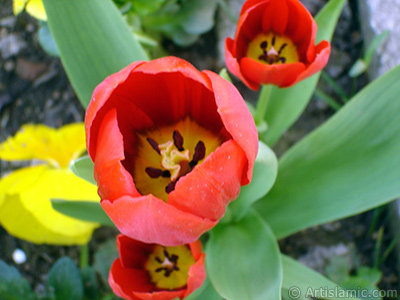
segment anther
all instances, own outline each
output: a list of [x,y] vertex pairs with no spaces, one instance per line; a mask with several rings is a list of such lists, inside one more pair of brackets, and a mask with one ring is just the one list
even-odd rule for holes
[[287,45],[287,43],[284,43],[280,48],[278,52],[279,56],[280,55],[282,51]]
[[165,191],[167,194],[171,193],[175,188],[176,182],[177,181],[173,181],[171,182],[166,186]]
[[147,139],[148,142],[155,151],[159,154],[161,154],[159,149],[158,144],[155,140],[149,137]]
[[205,157],[205,151],[206,151],[204,143],[201,141],[199,141],[196,146],[195,149],[195,153],[194,153],[192,161],[191,160],[190,164],[192,168],[197,165],[197,163]]
[[261,49],[266,50],[268,46],[268,42],[267,41],[263,41],[260,45]]
[[276,45],[275,44],[275,37],[276,39],[275,34],[272,39],[272,46]]
[[163,175],[163,170],[151,167],[147,167],[145,170],[146,173],[152,178],[157,178]]
[[174,144],[175,146],[179,151],[183,151],[184,150],[183,145],[183,138],[181,134],[178,132],[180,131],[174,130],[173,135]]

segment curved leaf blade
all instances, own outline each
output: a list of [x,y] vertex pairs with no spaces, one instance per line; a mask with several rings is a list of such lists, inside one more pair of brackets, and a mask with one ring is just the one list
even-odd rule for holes
[[254,211],[250,211],[238,223],[220,224],[212,230],[210,239],[207,245],[206,267],[210,280],[218,293],[225,299],[234,300],[276,300],[281,299],[282,270],[281,261],[279,250],[276,240],[269,227]]
[[74,201],[59,199],[52,199],[51,202],[53,208],[57,211],[68,216],[84,221],[98,223],[102,225],[109,226],[114,226],[114,225],[100,205],[100,202],[86,201]]
[[269,224],[278,238],[287,236],[305,228],[357,214],[390,201],[400,196],[400,124],[399,120],[400,110],[400,67],[397,67],[365,88],[328,121],[289,150],[279,161],[279,175],[273,188],[267,196],[255,204],[257,210]]
[[148,60],[148,56],[135,38],[113,2],[109,0],[86,1],[78,0],[43,0],[51,32],[56,42],[66,72],[83,106],[87,107],[95,87],[109,75],[116,72],[137,60]]
[[72,161],[71,160],[70,166],[69,166],[72,172],[77,176],[95,185],[97,185],[97,184],[94,178],[94,164],[90,158],[89,156],[85,156]]

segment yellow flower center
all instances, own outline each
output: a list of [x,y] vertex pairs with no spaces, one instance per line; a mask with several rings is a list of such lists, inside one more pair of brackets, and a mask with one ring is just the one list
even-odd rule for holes
[[216,135],[205,129],[189,118],[187,118],[175,124],[159,129],[150,130],[142,133],[138,133],[137,148],[134,164],[133,177],[136,187],[142,195],[151,194],[166,201],[169,193],[173,191],[178,180],[190,172],[221,144],[222,140]]
[[256,36],[250,43],[247,52],[246,56],[253,59],[268,65],[276,64],[280,64],[291,63],[299,62],[299,57],[296,45],[291,41],[288,37],[275,34],[271,32],[267,34],[263,33]]
[[175,290],[184,287],[187,283],[190,268],[195,262],[195,261],[189,247],[185,245],[173,247],[166,247],[159,245],[157,245],[149,256],[144,268],[148,273],[151,281],[156,287],[160,289]]

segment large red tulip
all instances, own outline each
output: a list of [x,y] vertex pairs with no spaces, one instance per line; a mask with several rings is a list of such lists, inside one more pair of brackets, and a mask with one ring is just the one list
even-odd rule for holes
[[255,158],[258,150],[258,137],[253,119],[237,89],[230,83],[211,71],[200,72],[187,62],[176,57],[167,57],[148,62],[135,62],[119,72],[108,77],[95,89],[86,116],[87,149],[95,165],[94,170],[102,207],[122,233],[136,240],[168,246],[185,244],[197,240],[201,234],[213,227],[224,214],[227,205],[238,196],[241,186],[250,182]]
[[234,39],[227,38],[225,46],[225,56],[228,69],[251,89],[257,90],[261,84],[271,84],[281,87],[289,87],[321,70],[327,64],[330,53],[330,43],[322,40],[318,45],[315,45],[317,26],[309,11],[297,0],[248,0],[243,4]]
[[115,260],[110,270],[109,279],[109,284],[116,295],[128,300],[170,300],[178,298],[183,299],[189,295],[203,284],[206,277],[204,262],[205,255],[202,251],[202,244],[198,241],[185,245],[170,247],[166,247],[154,244],[146,244],[129,238],[120,234],[117,238],[117,244],[119,251],[119,258]]

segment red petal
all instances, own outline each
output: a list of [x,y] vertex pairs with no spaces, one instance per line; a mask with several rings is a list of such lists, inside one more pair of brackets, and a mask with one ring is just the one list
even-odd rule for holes
[[232,137],[244,151],[248,161],[247,168],[244,172],[242,180],[242,185],[249,183],[252,177],[254,163],[258,150],[258,133],[253,118],[241,96],[237,89],[229,82],[212,72],[208,71],[202,72],[211,80],[211,84],[215,95],[215,100],[218,107],[218,112],[220,115],[225,127]]
[[305,62],[311,62],[314,58],[314,46],[317,29],[317,26],[312,16],[308,10],[304,7],[300,1],[296,0],[288,0],[289,8],[289,16],[287,29],[286,34],[291,38],[294,43],[298,45],[298,50],[300,54],[300,59]]
[[189,295],[194,291],[202,286],[206,277],[205,264],[205,253],[203,253],[198,259],[195,264],[192,265],[189,270],[189,274],[186,293],[185,292],[184,297],[186,297]]
[[241,63],[242,70],[244,75],[252,80],[265,84],[271,84],[276,85],[280,87],[287,87],[293,84],[298,76],[305,70],[305,65],[302,63],[296,63],[276,65],[267,65],[256,61],[250,58],[242,58]]
[[260,85],[257,83],[248,80],[242,75],[239,63],[236,56],[233,48],[234,46],[234,42],[231,38],[227,38],[225,44],[225,62],[229,71],[237,77],[252,90],[258,90]]
[[134,292],[147,293],[151,293],[153,290],[153,285],[149,283],[149,279],[146,271],[137,269],[123,267],[120,259],[116,259],[113,264],[110,270],[109,277],[109,284],[113,291],[116,295],[125,299],[137,300],[143,298],[139,298],[134,295]]
[[138,298],[136,299],[145,300],[174,300],[177,298],[183,299],[183,295],[185,294],[186,290],[187,289],[182,289],[184,290],[161,291],[155,291],[152,293],[132,293]]
[[95,166],[95,178],[98,184],[99,190],[99,194],[102,199],[106,198],[112,200],[116,199],[123,195],[139,195],[135,187],[131,176],[122,165],[121,162],[124,158],[123,138],[119,130],[116,117],[116,109],[111,109],[105,116],[98,131],[97,148],[96,154],[94,158]]
[[154,246],[153,244],[146,244],[136,240],[130,238],[120,233],[117,237],[117,244],[119,252],[119,256],[121,260],[121,264],[126,268],[133,268],[142,269],[145,262],[147,261],[149,253],[153,252]]
[[85,127],[87,139],[87,147],[89,154],[93,159],[95,151],[98,129],[99,123],[95,127],[93,123],[99,111],[104,105],[107,101],[111,94],[117,86],[127,78],[130,72],[145,62],[143,61],[138,61],[131,64],[117,73],[114,74],[108,77],[101,83],[96,87],[93,93],[92,97],[86,112],[85,119]]
[[205,161],[198,165],[187,175],[183,177],[177,182],[175,190],[169,194],[168,203],[182,211],[212,220],[218,220],[224,215],[226,206],[233,200],[236,199],[240,191],[241,182],[246,169],[246,158],[244,153],[238,144],[233,140],[229,140],[217,149],[205,159]]
[[102,207],[120,231],[129,237],[147,243],[154,243],[166,246],[176,246],[192,242],[196,240],[205,232],[215,226],[217,222],[201,218],[195,215],[183,212],[159,199],[151,195],[136,197],[124,196],[112,202],[108,200],[101,200]]
[[265,8],[264,13],[262,17],[262,28],[265,33],[272,31],[276,34],[283,35],[287,27],[289,14],[288,7],[286,0],[279,0],[277,1],[271,1],[269,6]]
[[330,43],[326,41],[321,41],[315,48],[316,52],[316,56],[314,61],[309,65],[305,71],[300,74],[294,83],[296,83],[304,79],[313,75],[323,69],[326,65],[329,59],[331,48]]

